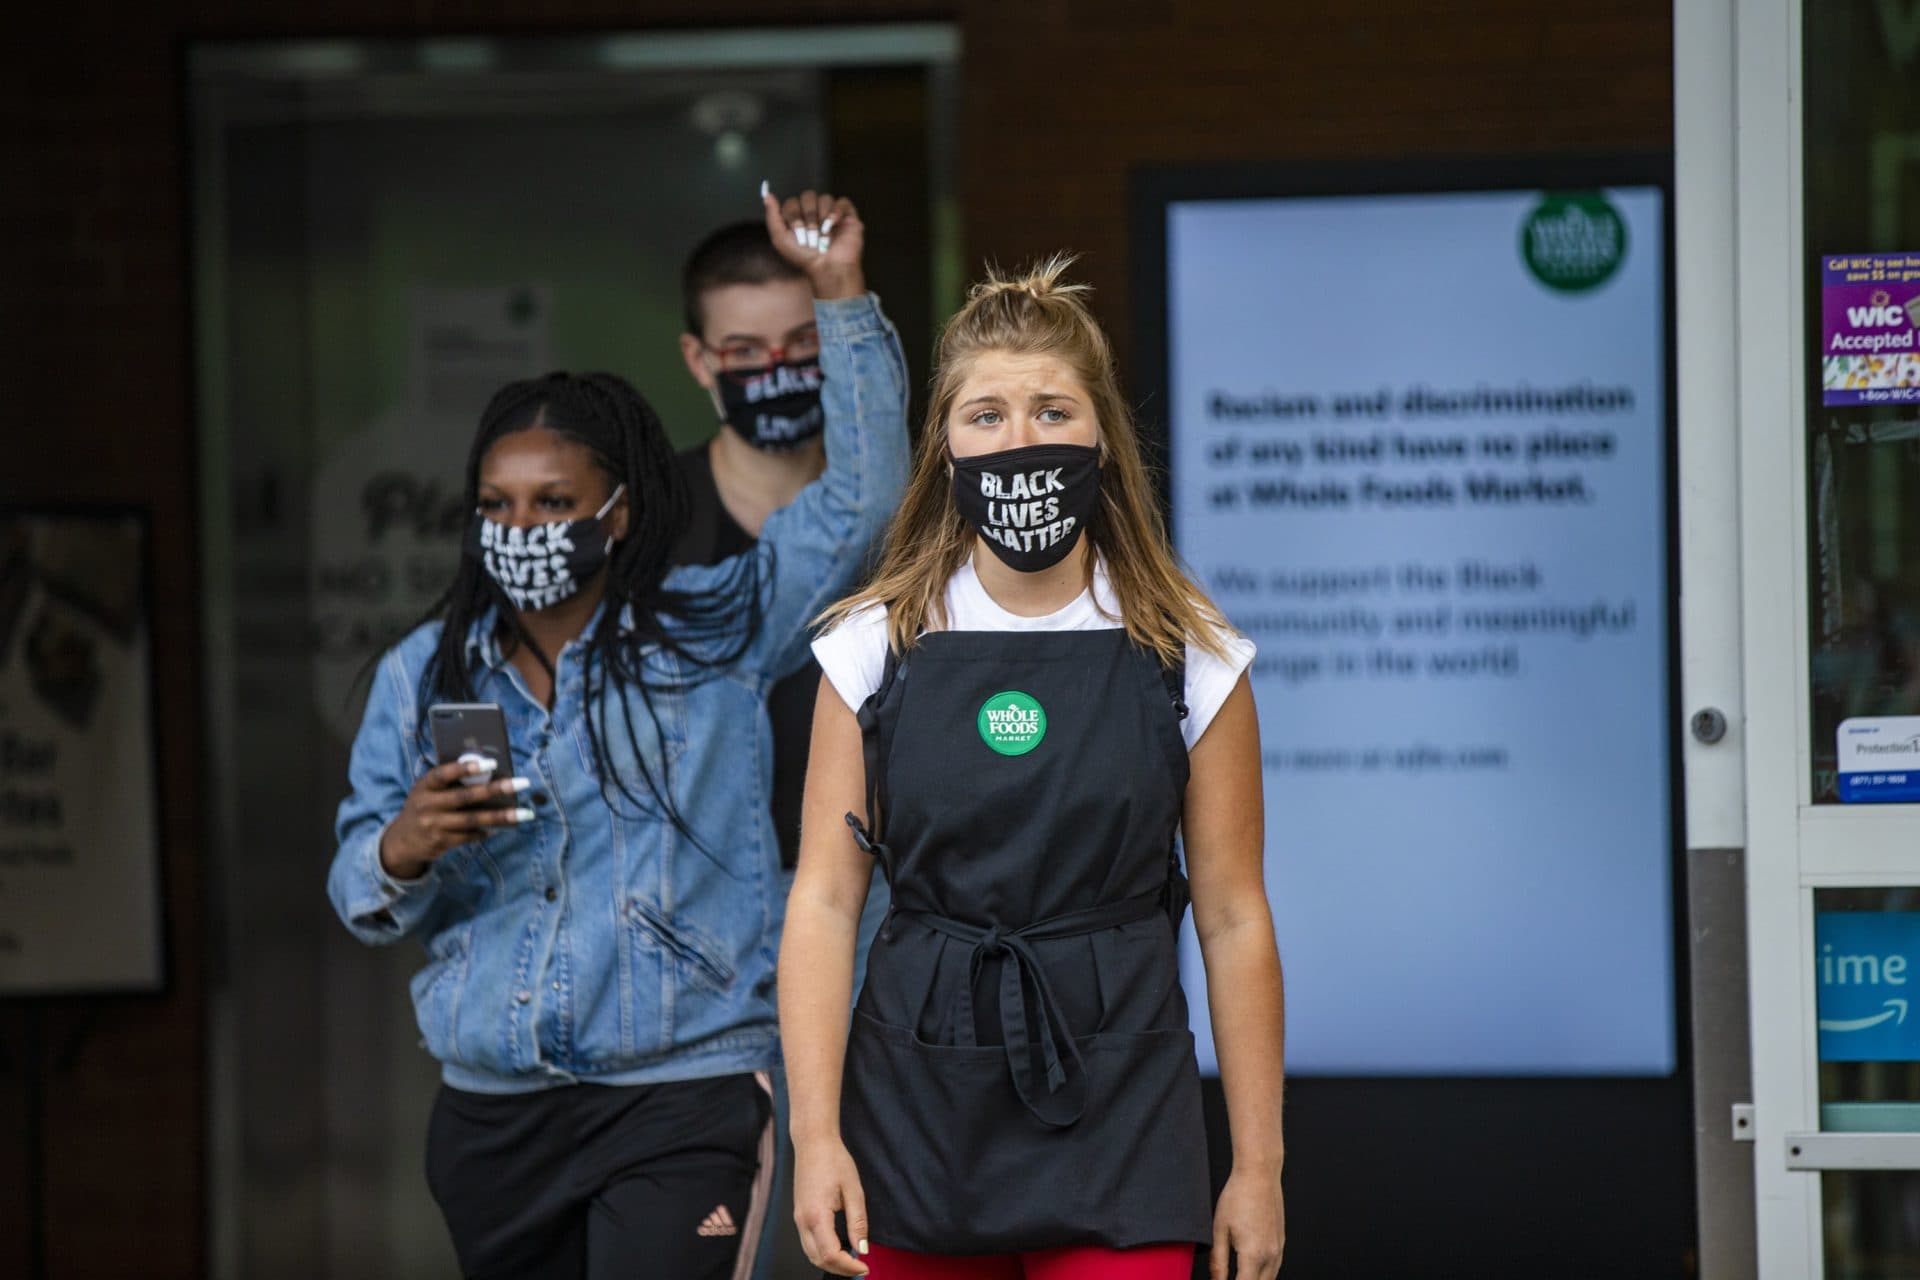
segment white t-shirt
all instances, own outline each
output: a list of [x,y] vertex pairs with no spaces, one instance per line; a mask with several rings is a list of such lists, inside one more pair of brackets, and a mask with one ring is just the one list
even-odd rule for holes
[[[1057,612],[1035,618],[1007,612],[987,593],[969,558],[950,580],[945,599],[948,628],[957,631],[1072,631],[1120,628],[1120,610],[1103,563],[1096,563],[1091,587]],[[813,642],[813,652],[822,670],[848,706],[856,711],[876,689],[884,673],[887,642],[886,609],[877,605],[859,611]],[[1198,741],[1255,655],[1254,643],[1231,632],[1223,637],[1233,660],[1225,661],[1187,640],[1184,699],[1190,712],[1180,725],[1189,750]]]

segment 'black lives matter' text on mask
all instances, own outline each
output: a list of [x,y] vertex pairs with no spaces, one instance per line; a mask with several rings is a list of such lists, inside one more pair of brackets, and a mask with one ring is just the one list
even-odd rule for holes
[[463,551],[477,561],[519,611],[531,611],[551,607],[577,594],[583,583],[607,562],[614,540],[601,523],[624,489],[622,484],[595,515],[571,521],[556,521],[530,526],[512,526],[478,515],[472,524]]
[[1020,572],[1038,572],[1059,563],[1073,548],[1098,503],[1101,477],[1097,447],[1048,443],[952,460],[952,492],[958,509],[1003,563]]
[[753,446],[775,452],[791,449],[820,435],[825,427],[821,398],[822,372],[817,359],[779,363],[748,373],[722,373],[715,376],[715,387],[722,419]]

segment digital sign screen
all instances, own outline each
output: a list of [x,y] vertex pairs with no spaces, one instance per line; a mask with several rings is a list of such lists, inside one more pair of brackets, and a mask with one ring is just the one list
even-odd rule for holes
[[[1267,880],[1287,982],[1288,1071],[1332,1076],[1666,1076],[1676,1065],[1669,581],[1669,342],[1665,193],[1652,186],[1173,198],[1164,201],[1167,460],[1175,546],[1203,587],[1259,649],[1250,675],[1263,737]],[[1215,1070],[1198,948],[1188,923],[1182,958],[1204,1068]]]

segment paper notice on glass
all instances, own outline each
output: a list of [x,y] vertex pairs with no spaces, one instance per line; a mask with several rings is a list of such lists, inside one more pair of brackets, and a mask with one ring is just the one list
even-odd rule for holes
[[132,514],[0,513],[0,996],[157,990],[162,980],[155,772],[143,523]]
[[1883,803],[1920,801],[1920,716],[1887,716],[1883,717],[1851,717],[1840,724],[1837,731],[1838,796],[1845,803]]
[[411,292],[409,391],[410,406],[417,412],[448,415],[474,424],[491,396],[508,382],[545,373],[549,369],[550,295],[544,286],[524,284],[504,287],[452,288],[418,287]]
[[1822,261],[1822,334],[1821,369],[1824,405],[1920,404],[1920,253],[1828,255]]

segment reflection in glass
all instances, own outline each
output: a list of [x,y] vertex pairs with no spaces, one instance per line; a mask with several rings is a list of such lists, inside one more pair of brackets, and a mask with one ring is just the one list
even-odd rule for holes
[[[1812,797],[1815,803],[1881,798],[1903,802],[1920,801],[1920,743],[1915,744],[1912,779],[1889,778],[1909,762],[1895,752],[1867,760],[1885,785],[1842,793],[1840,728],[1849,718],[1920,716],[1920,404],[1826,403],[1836,391],[1899,382],[1909,357],[1828,352],[1822,303],[1823,268],[1832,255],[1920,254],[1920,94],[1912,90],[1920,68],[1912,42],[1894,27],[1897,5],[1805,5],[1805,193],[1806,369]],[[1884,743],[1903,743],[1914,726],[1886,725]],[[1889,286],[1888,301],[1899,304],[1911,287]]]
[[[1840,1171],[1821,1175],[1826,1280],[1883,1280],[1920,1275],[1920,1172]],[[1831,1131],[1920,1131],[1920,1061],[1822,1061],[1819,1065],[1820,1128]],[[1814,892],[1815,917],[1840,912],[1900,914],[1920,912],[1920,887],[1824,889]],[[1815,955],[1816,974],[1823,977],[1822,958]]]
[[712,403],[683,367],[679,275],[686,251],[716,225],[757,215],[761,179],[788,193],[831,177],[877,229],[866,263],[918,369],[932,343],[937,257],[958,258],[934,223],[950,191],[942,45],[892,45],[894,31],[848,36],[862,60],[844,63],[832,44],[853,29],[833,28],[794,59],[795,41],[752,33],[196,46],[188,63],[195,150],[196,345],[212,796],[222,840],[208,856],[215,901],[210,1175],[216,1276],[451,1277],[457,1269],[420,1170],[435,1065],[416,1045],[407,985],[418,950],[360,948],[332,920],[321,886],[369,659],[412,625],[448,578],[468,516],[459,497],[467,444],[486,398],[505,381],[555,368],[616,370],[642,388],[682,446],[715,430]]
[[1920,1171],[1841,1171],[1822,1174],[1822,1209],[1826,1255],[1824,1280],[1910,1280],[1920,1273]]
[[[1819,1065],[1819,1094],[1822,1129],[1852,1131],[1920,1130],[1920,1061],[1822,1061]],[[1838,912],[1883,913],[1920,913],[1920,887],[1821,889],[1814,894],[1816,916]],[[1912,986],[1920,992],[1920,971],[1916,971]],[[1816,978],[1820,978],[1821,957],[1815,956]]]

